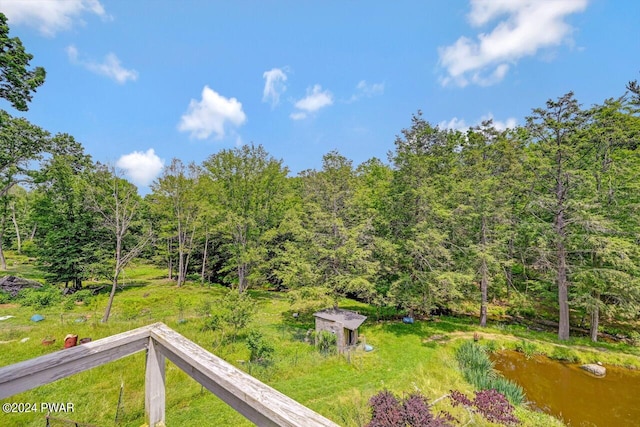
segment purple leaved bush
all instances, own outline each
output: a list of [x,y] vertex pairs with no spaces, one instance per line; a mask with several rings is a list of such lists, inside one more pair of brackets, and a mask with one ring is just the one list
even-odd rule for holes
[[387,390],[384,390],[373,396],[369,401],[369,404],[372,410],[372,420],[366,427],[389,427],[404,426],[403,420],[403,416],[400,403],[393,393]]
[[509,402],[505,396],[494,389],[488,390],[476,391],[474,400],[472,401],[465,395],[457,391],[451,391],[450,398],[454,406],[461,405],[465,406],[482,416],[489,421],[505,425],[515,425],[520,423],[513,413],[515,408]]
[[[372,413],[372,419],[365,427],[452,427],[460,422],[449,413],[442,411],[436,415],[431,412],[431,408],[426,397],[419,393],[414,393],[403,399],[398,399],[391,391],[383,390],[372,397],[369,401]],[[476,397],[472,400],[464,394],[455,390],[450,391],[449,399],[454,407],[461,405],[482,416],[489,421],[505,425],[515,425],[520,423],[513,413],[515,408],[509,402],[504,395],[495,390],[495,389],[474,392]]]
[[372,410],[372,420],[366,427],[449,427],[453,425],[449,422],[455,419],[448,414],[442,413],[435,416],[431,413],[431,409],[426,397],[418,393],[414,393],[404,399],[400,400],[389,391],[385,390],[372,397],[369,402]]

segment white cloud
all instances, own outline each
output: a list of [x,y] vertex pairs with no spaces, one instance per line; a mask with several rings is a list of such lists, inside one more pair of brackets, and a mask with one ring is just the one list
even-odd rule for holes
[[484,121],[491,120],[494,126],[497,130],[502,131],[508,129],[514,129],[517,125],[517,119],[512,117],[508,118],[504,121],[496,120],[490,112],[488,115],[483,116],[480,120],[478,124],[482,123]]
[[274,68],[263,73],[263,77],[265,80],[265,84],[263,92],[263,102],[270,102],[273,109],[279,103],[280,95],[286,91],[286,86],[287,76],[284,70],[278,68]]
[[66,49],[67,54],[70,61],[74,63],[78,61],[78,57],[79,53],[77,49],[74,45],[69,45]]
[[584,11],[589,0],[556,0],[552,1],[530,0],[471,0],[471,11],[468,16],[471,25],[476,27],[483,26],[498,18],[502,18],[489,33],[480,32],[475,40],[462,36],[452,45],[439,48],[440,65],[446,69],[447,75],[440,80],[443,85],[454,84],[463,87],[470,83],[486,86],[497,83],[505,77],[511,64],[515,64],[520,58],[535,55],[540,49],[559,45],[564,42],[569,42],[573,28],[564,21],[568,15]]
[[356,92],[347,102],[349,103],[354,102],[362,98],[370,98],[376,96],[382,95],[384,92],[384,83],[378,83],[368,84],[365,80],[361,80],[356,87]]
[[455,117],[448,121],[443,121],[438,124],[438,128],[445,129],[457,130],[465,133],[469,128],[480,125],[482,122],[490,120],[493,122],[493,125],[497,130],[502,131],[508,129],[517,127],[517,120],[514,118],[507,118],[505,121],[495,120],[493,114],[491,113],[483,116],[472,125],[467,124],[465,120]]
[[104,18],[108,18],[104,8],[98,0],[72,0],[56,1],[0,0],[0,9],[8,18],[11,25],[17,25],[24,24],[36,28],[45,36],[53,36],[59,31],[67,30],[73,27],[75,21],[83,25],[83,22],[80,16],[86,13],[97,15]]
[[132,81],[136,81],[138,77],[138,72],[133,69],[127,69],[123,68],[118,57],[113,53],[107,54],[102,62],[96,62],[92,60],[86,60],[80,59],[78,50],[75,46],[71,45],[66,48],[66,50],[68,57],[71,62],[82,66],[90,71],[107,77],[115,81],[120,84],[123,84],[130,80]]
[[308,112],[314,112],[324,107],[329,106],[333,104],[333,97],[331,93],[327,90],[323,91],[320,85],[317,84],[312,87],[307,89],[307,95],[305,98],[301,99],[295,103],[295,107],[301,110]]
[[289,115],[294,120],[299,120],[308,117],[308,115],[333,104],[333,95],[327,90],[323,91],[320,85],[316,84],[311,88],[307,88],[307,96],[297,101],[294,105],[298,110]]
[[445,129],[458,130],[464,132],[468,130],[470,126],[466,122],[464,119],[459,119],[457,116],[448,121],[443,121],[438,124],[438,128]]
[[230,124],[238,127],[245,123],[247,119],[245,114],[242,109],[242,104],[235,98],[225,98],[205,85],[202,92],[202,99],[199,101],[191,99],[187,112],[181,118],[178,128],[181,131],[187,131],[191,133],[191,137],[198,139],[206,139],[214,132],[217,138],[222,138],[225,134],[225,124]]
[[123,169],[134,184],[141,186],[147,186],[152,183],[155,178],[160,174],[164,165],[164,161],[155,154],[154,149],[149,149],[145,152],[135,151],[129,154],[123,155],[120,157],[116,164],[117,167]]
[[356,87],[361,94],[365,96],[370,97],[380,95],[384,93],[384,83],[376,83],[369,85],[365,80],[361,80]]

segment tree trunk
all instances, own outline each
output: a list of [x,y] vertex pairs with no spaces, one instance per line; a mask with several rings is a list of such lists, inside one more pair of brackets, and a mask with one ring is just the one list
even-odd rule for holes
[[118,277],[117,274],[114,278],[107,306],[103,317],[102,322],[105,323],[108,321],[114,298],[115,294],[118,284]]
[[185,258],[183,266],[181,283],[184,284],[186,281],[186,274],[188,270],[188,266],[190,261],[191,249],[192,247],[193,249],[193,242],[195,234],[195,225],[189,239],[189,244],[187,247],[186,242],[186,237],[185,240],[185,245],[184,258]]
[[185,265],[184,252],[184,244],[185,238],[183,233],[179,230],[178,237],[178,262],[177,283],[177,287],[181,287],[183,280],[183,274]]
[[247,267],[246,263],[240,263],[238,266],[238,279],[239,277],[238,286],[238,290],[240,294],[244,292],[247,286],[246,283],[246,273]]
[[234,238],[236,242],[240,249],[239,251],[242,256],[237,260],[238,264],[237,268],[238,276],[238,289],[239,293],[243,293],[246,289],[248,287],[247,282],[248,265],[246,261],[247,241],[247,237],[248,232],[246,224],[242,224],[237,226],[237,232]]
[[18,224],[17,222],[15,208],[15,204],[11,204],[12,216],[12,221],[15,229],[17,242],[17,252],[21,254],[21,237]]
[[484,252],[486,249],[486,220],[484,216],[482,217],[481,240],[481,248],[483,252],[482,256],[481,271],[481,298],[480,321],[480,326],[485,328],[487,320],[487,310],[488,288],[488,268]]
[[591,319],[590,326],[590,337],[593,342],[597,342],[598,338],[599,318],[599,312],[600,294],[598,291],[594,291],[593,293],[594,303],[590,315]]
[[203,257],[201,275],[201,283],[204,283],[205,279],[206,266],[207,258],[207,253],[209,236],[207,232],[205,235],[205,242],[204,246]]
[[556,245],[557,261],[557,281],[558,293],[559,315],[559,323],[558,336],[559,340],[568,340],[570,333],[568,298],[568,288],[567,273],[566,258],[567,256],[564,244],[564,231],[565,225],[564,221],[563,210],[560,210],[556,217],[556,235],[557,241]]
[[556,279],[558,291],[559,319],[558,336],[559,340],[568,340],[570,335],[568,299],[567,264],[567,255],[565,246],[566,234],[566,224],[564,216],[565,210],[565,203],[568,189],[565,185],[565,180],[568,186],[568,175],[563,172],[563,153],[560,147],[562,139],[559,135],[556,138],[558,146],[556,154],[556,164],[555,175],[556,183],[555,194],[556,200],[554,216],[554,227],[556,242],[557,268]]
[[7,270],[7,266],[6,261],[4,254],[4,251],[3,244],[5,219],[3,215],[2,221],[0,223],[0,269],[3,270]]
[[169,280],[173,280],[173,259],[171,253],[171,238],[167,238],[167,252],[168,272],[168,278]]
[[122,238],[117,233],[116,238],[116,254],[115,252],[116,262],[115,269],[113,278],[112,289],[110,293],[109,300],[102,321],[104,324],[108,321],[114,298],[118,283],[118,279],[120,272],[122,268],[121,262],[122,258]]
[[488,288],[488,274],[486,260],[487,259],[483,258],[481,268],[481,298],[480,321],[480,326],[485,328],[487,320],[487,310]]
[[[513,275],[512,268],[510,267],[508,268],[504,268],[506,283],[506,290],[507,298],[510,298],[510,288],[514,286],[513,283]],[[512,235],[509,239],[508,248],[508,259],[512,261],[515,257],[514,244],[514,239]]]

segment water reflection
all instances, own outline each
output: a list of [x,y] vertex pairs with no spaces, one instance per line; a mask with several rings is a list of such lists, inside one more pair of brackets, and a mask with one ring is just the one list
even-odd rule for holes
[[492,355],[496,369],[506,377],[521,385],[533,407],[556,416],[570,426],[591,427],[608,427],[640,425],[640,372],[619,368],[607,367],[607,375],[603,378],[596,378],[582,371],[578,365],[560,363],[542,356],[527,358],[521,353],[506,351]]

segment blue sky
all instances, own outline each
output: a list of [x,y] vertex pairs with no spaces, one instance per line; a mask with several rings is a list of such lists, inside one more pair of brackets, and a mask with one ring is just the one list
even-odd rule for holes
[[499,127],[518,125],[535,108],[571,90],[585,107],[623,94],[626,82],[640,77],[640,2],[593,0],[312,1],[98,0],[0,0],[0,10],[8,16],[12,36],[19,36],[36,64],[47,69],[47,80],[34,97],[28,113],[18,113],[2,100],[0,107],[54,133],[63,131],[74,136],[95,160],[119,165],[145,194],[148,185],[174,157],[197,164],[222,149],[248,143],[262,144],[271,155],[284,161],[293,175],[307,168],[320,168],[323,154],[335,149],[358,164],[374,156],[384,160],[401,129],[410,126],[411,115],[419,109],[431,124],[462,129],[491,116]]

